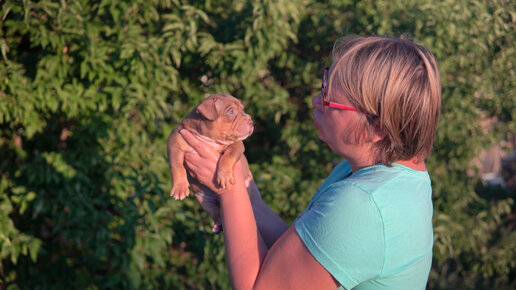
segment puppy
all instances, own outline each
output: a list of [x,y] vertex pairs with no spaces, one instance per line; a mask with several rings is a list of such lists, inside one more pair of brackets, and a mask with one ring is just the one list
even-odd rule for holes
[[[242,140],[251,135],[254,129],[251,117],[244,112],[244,107],[239,100],[228,94],[213,94],[207,96],[205,100],[191,111],[171,133],[168,138],[167,150],[173,184],[170,195],[181,200],[189,195],[189,185],[191,187],[201,205],[215,221],[213,232],[220,232],[221,228],[218,197],[190,176],[187,172],[184,165],[184,153],[192,149],[178,132],[182,129],[186,129],[209,146],[223,153],[218,163],[216,178],[218,185],[223,188],[229,188],[235,183],[234,168],[237,161],[243,157],[244,147]],[[242,161],[245,173],[249,172],[245,156]]]

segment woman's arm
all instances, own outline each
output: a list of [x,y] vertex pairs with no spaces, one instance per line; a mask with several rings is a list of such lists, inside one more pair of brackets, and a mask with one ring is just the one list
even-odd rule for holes
[[220,195],[221,205],[221,213],[224,230],[224,234],[228,269],[233,287],[236,289],[252,289],[257,278],[268,248],[257,227],[250,199],[248,195],[243,181],[241,172],[235,172],[235,176],[237,180],[236,184],[228,191]]
[[281,217],[280,217],[268,207],[268,205],[264,202],[258,189],[254,181],[251,176],[250,181],[246,180],[247,189],[249,193],[255,219],[260,233],[267,247],[271,247],[274,242],[288,229],[288,226]]

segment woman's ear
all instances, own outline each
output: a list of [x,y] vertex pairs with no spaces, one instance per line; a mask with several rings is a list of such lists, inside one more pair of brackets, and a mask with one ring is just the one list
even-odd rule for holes
[[373,130],[374,130],[372,142],[375,143],[376,143],[384,139],[386,135],[386,134],[382,128],[381,127],[379,118],[376,118],[376,119],[372,121],[373,125]]

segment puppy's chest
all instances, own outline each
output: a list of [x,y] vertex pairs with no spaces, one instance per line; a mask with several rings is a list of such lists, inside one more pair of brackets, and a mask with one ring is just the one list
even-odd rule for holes
[[232,144],[221,144],[222,142],[215,140],[211,138],[198,133],[199,132],[192,132],[196,138],[203,142],[206,146],[208,146],[213,149],[220,152],[221,153],[222,153]]

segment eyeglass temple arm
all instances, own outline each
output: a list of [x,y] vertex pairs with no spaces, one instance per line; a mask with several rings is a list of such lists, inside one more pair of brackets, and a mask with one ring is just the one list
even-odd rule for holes
[[358,111],[357,109],[349,106],[342,105],[337,103],[324,101],[324,104],[330,107],[338,109],[353,111]]

